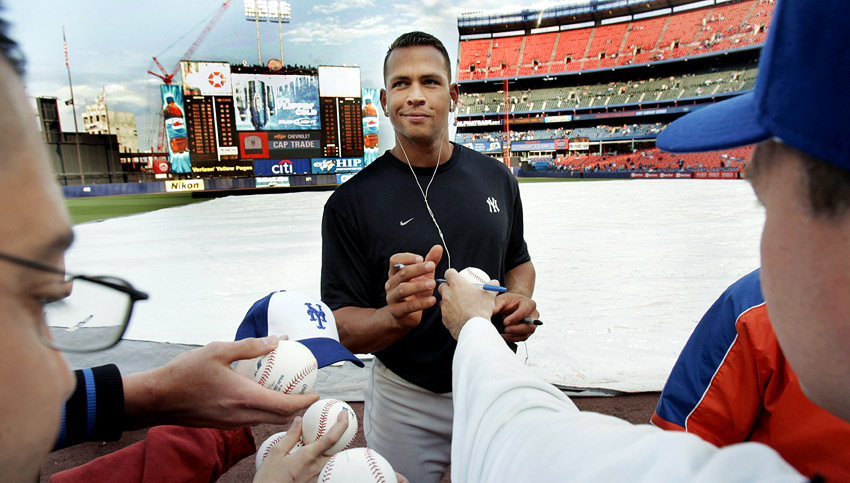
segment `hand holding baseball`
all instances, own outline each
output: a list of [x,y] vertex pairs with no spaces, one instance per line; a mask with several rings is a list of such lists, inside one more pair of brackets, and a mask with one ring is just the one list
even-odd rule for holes
[[348,426],[348,411],[341,411],[338,416],[335,424],[321,437],[314,443],[306,445],[294,453],[289,453],[295,446],[299,439],[302,432],[302,419],[299,417],[294,420],[283,439],[272,447],[254,477],[254,482],[316,482],[320,472],[330,457],[324,455],[340,438],[345,432]]
[[293,413],[309,406],[319,398],[316,394],[289,395],[265,388],[255,382],[236,373],[231,366],[234,361],[259,357],[268,353],[278,345],[279,338],[274,335],[263,338],[249,338],[234,342],[213,342],[204,347],[183,353],[164,366],[150,371],[124,376],[125,408],[129,428],[139,428],[160,424],[176,424],[187,426],[231,429],[263,423],[282,424],[290,421]]
[[341,412],[347,413],[346,420],[348,424],[342,435],[336,438],[337,440],[325,453],[329,456],[345,449],[353,442],[358,428],[357,418],[353,410],[346,402],[336,399],[321,399],[308,408],[303,417],[302,424],[302,441],[306,444],[311,444],[321,439],[331,428],[333,421],[338,420]]
[[305,346],[297,341],[282,340],[278,342],[278,346],[259,358],[238,361],[235,368],[236,372],[252,379],[264,387],[288,394],[304,394],[311,390],[316,380],[318,369],[318,363],[313,353]]
[[[436,304],[436,297],[432,294],[436,285],[434,273],[437,265],[442,257],[443,248],[439,245],[434,245],[424,259],[418,255],[410,253],[401,253],[393,255],[390,259],[389,278],[385,286],[387,305],[392,315],[401,326],[409,328],[417,326],[421,320],[423,310]],[[400,264],[404,268],[396,268]]]
[[[440,285],[439,290],[442,297],[441,308],[443,323],[456,340],[462,328],[468,320],[474,317],[481,317],[490,319],[495,309],[495,293],[483,290],[473,285],[462,276],[455,269],[448,269],[445,273],[446,283]],[[491,281],[491,284],[498,285],[498,281]]]

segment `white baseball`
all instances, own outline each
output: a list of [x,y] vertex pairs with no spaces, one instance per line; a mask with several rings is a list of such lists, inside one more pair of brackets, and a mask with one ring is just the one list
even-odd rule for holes
[[310,444],[315,442],[328,431],[337,422],[337,418],[342,411],[348,411],[348,426],[338,441],[323,454],[328,455],[333,455],[347,448],[354,440],[358,427],[357,418],[352,408],[343,401],[335,399],[321,399],[309,407],[303,416],[302,427],[302,439],[305,444]]
[[[280,432],[272,435],[264,441],[256,453],[255,464],[257,471],[261,465],[268,455],[271,449],[283,440],[287,433],[285,432]],[[299,440],[289,452],[291,454],[299,450],[303,445],[300,440]]]
[[353,448],[341,452],[331,457],[321,471],[318,480],[324,483],[397,483],[396,474],[389,462],[377,452],[369,448]]
[[467,267],[458,273],[462,276],[468,281],[472,283],[488,284],[491,279],[487,273],[480,269],[475,267]]
[[316,381],[318,370],[318,364],[316,358],[306,346],[295,341],[281,340],[276,348],[267,354],[258,358],[238,361],[235,371],[252,379],[265,387],[288,394],[302,394],[310,391]]

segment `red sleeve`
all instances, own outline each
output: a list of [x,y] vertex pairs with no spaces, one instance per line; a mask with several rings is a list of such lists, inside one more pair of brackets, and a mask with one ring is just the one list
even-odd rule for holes
[[227,431],[203,428],[191,428],[175,426],[158,426],[148,431],[146,439],[108,455],[103,456],[81,466],[55,474],[49,480],[55,483],[72,483],[87,481],[125,483],[132,482],[159,483],[164,481],[196,483],[214,481],[242,459],[254,453],[256,449],[250,427]]

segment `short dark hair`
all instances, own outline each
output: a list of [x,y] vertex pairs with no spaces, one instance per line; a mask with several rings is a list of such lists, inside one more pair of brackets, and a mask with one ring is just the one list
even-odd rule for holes
[[388,59],[390,55],[395,49],[420,46],[430,46],[435,48],[441,53],[445,60],[448,76],[448,81],[451,82],[452,76],[451,64],[448,52],[442,42],[431,34],[419,31],[414,31],[400,35],[391,45],[386,54],[383,65],[383,76],[386,81]]
[[829,218],[837,218],[845,215],[850,207],[850,171],[833,164],[824,161],[799,150],[796,150],[807,179],[808,200],[813,214],[818,217]]
[[[811,214],[816,218],[829,219],[839,218],[850,212],[850,171],[825,161],[793,147],[774,140],[769,140],[759,144],[756,149],[762,150],[759,156],[753,156],[745,170],[745,176],[753,179],[769,169],[771,164],[770,159],[775,157],[781,150],[791,155],[800,161],[803,177],[800,187],[800,192],[804,199]],[[758,163],[753,161],[758,158]]]
[[[4,19],[0,18],[0,51],[2,55],[19,75],[22,76],[24,72],[24,57],[17,43],[8,37],[9,24]],[[0,3],[0,10],[4,9],[2,3]]]

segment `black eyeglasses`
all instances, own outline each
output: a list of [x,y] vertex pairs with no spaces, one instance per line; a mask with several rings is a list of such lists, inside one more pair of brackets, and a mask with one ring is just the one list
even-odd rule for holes
[[42,342],[49,347],[66,352],[92,352],[107,349],[117,344],[124,335],[130,319],[135,302],[149,298],[147,293],[137,290],[128,281],[112,276],[93,276],[69,274],[63,270],[34,261],[0,253],[0,259],[26,267],[63,276],[65,280],[57,285],[56,295],[42,298],[45,322],[41,335]]

